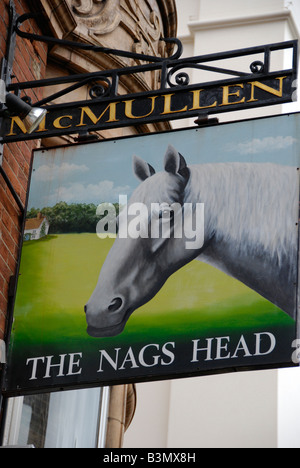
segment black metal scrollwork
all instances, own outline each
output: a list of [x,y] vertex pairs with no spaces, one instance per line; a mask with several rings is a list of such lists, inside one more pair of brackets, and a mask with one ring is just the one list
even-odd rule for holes
[[[190,78],[189,74],[185,71],[179,73],[180,70],[187,69],[194,69],[216,73],[241,77],[243,76],[247,76],[248,74],[240,71],[202,64],[203,63],[190,63],[186,62],[188,63],[183,63],[174,67],[172,67],[167,76],[167,83],[170,87],[181,86],[188,86],[190,83]],[[175,74],[175,83],[172,82],[172,79]]]
[[[271,55],[274,51],[291,49],[293,54],[293,61],[292,68],[286,72],[296,73],[298,60],[296,41],[259,46],[231,51],[186,58],[181,58],[183,51],[182,43],[177,38],[164,38],[160,40],[176,45],[174,54],[169,57],[157,57],[100,47],[96,45],[58,39],[53,37],[41,36],[29,33],[21,29],[22,24],[29,19],[37,16],[32,14],[25,14],[14,19],[14,32],[21,37],[53,44],[59,44],[67,47],[93,51],[97,53],[103,53],[132,58],[140,60],[143,64],[111,70],[103,70],[91,73],[66,76],[23,83],[10,83],[7,87],[7,92],[13,92],[17,94],[28,89],[40,88],[57,85],[65,85],[65,88],[35,103],[36,107],[51,103],[48,108],[56,105],[54,101],[84,86],[88,86],[90,99],[96,101],[114,99],[120,94],[119,83],[126,76],[148,73],[160,73],[160,90],[155,90],[163,93],[168,89],[175,89],[184,90],[191,85],[192,77],[190,71],[195,70],[209,72],[207,81],[203,81],[205,74],[199,78],[197,84],[203,86],[212,83],[232,83],[236,76],[244,82],[256,75],[267,78],[272,75],[270,71]],[[251,69],[247,72],[236,69],[236,59],[248,57]],[[226,63],[230,64],[231,68],[223,68]],[[138,95],[147,97],[147,91]],[[262,61],[254,59],[261,56]]]
[[172,56],[167,58],[135,53],[127,51],[98,46],[96,45],[54,38],[54,37],[39,35],[20,30],[20,26],[26,21],[33,18],[43,17],[42,14],[29,13],[19,16],[17,19],[14,27],[16,34],[20,37],[47,43],[50,44],[60,44],[69,47],[92,51],[96,53],[101,53],[130,58],[143,61],[156,63],[160,63],[166,60],[176,60],[180,58],[183,52],[183,47],[181,41],[176,38],[162,38],[159,40],[176,45],[177,49]]
[[[176,73],[182,68],[181,66],[178,70],[178,67],[176,67],[170,71],[167,76],[167,82],[170,87],[183,86],[188,86],[190,82],[190,76],[185,72]],[[175,77],[175,84],[171,82],[172,77],[177,73],[177,75]]]
[[93,99],[98,99],[106,97],[110,95],[112,86],[110,81],[108,78],[104,77],[100,77],[99,80],[102,83],[93,84],[89,91],[90,98]]
[[263,62],[259,61],[255,61],[250,65],[250,69],[253,74],[263,73],[265,68],[265,64]]

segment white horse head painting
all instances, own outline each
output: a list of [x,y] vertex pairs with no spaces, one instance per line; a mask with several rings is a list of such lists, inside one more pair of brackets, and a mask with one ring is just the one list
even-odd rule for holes
[[[134,157],[134,172],[141,182],[128,202],[127,210],[136,202],[143,203],[150,211],[153,204],[167,207],[173,205],[184,211],[187,206],[196,207],[198,203],[204,206],[203,234],[201,244],[191,247],[184,229],[181,236],[168,236],[163,237],[140,236],[136,238],[117,236],[101,270],[97,285],[85,308],[89,336],[98,337],[116,336],[122,332],[131,314],[138,308],[152,299],[172,274],[195,258],[213,266],[242,282],[294,318],[296,305],[297,257],[299,195],[299,175],[296,168],[266,163],[227,163],[203,164],[188,166],[182,155],[170,145],[165,155],[164,170],[157,173],[150,165],[139,158]],[[158,212],[157,223],[164,223],[164,217]],[[175,230],[175,221],[170,229]]]

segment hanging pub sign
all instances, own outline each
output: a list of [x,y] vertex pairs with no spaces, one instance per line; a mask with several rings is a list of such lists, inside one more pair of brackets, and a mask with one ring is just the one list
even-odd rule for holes
[[35,151],[14,314],[3,392],[8,396],[67,388],[76,388],[199,375],[225,371],[298,365],[297,342],[299,181],[300,153],[300,113],[184,130]]

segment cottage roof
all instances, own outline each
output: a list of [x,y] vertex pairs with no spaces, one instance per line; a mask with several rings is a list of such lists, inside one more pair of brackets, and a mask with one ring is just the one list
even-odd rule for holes
[[47,218],[42,216],[41,214],[37,214],[39,215],[35,218],[27,219],[25,225],[25,230],[28,230],[39,229],[43,222],[48,220],[47,219]]

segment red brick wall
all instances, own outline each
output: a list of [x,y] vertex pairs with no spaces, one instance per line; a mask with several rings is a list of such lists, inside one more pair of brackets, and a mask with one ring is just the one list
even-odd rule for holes
[[[1,175],[0,176],[0,339],[4,338],[7,318],[8,291],[10,278],[16,271],[20,238],[21,220],[20,211],[9,191]],[[45,45],[37,42],[24,39],[18,37],[13,68],[14,81],[31,81],[44,78],[47,58],[47,49]],[[22,202],[25,204],[32,150],[38,145],[37,141],[4,145],[3,167]],[[7,30],[9,19],[8,0],[0,0],[0,61],[6,52]],[[30,11],[26,0],[15,0],[15,5],[18,15]],[[31,20],[25,23],[23,27],[29,32],[41,33],[35,22]],[[41,90],[27,92],[33,101],[41,99]]]

